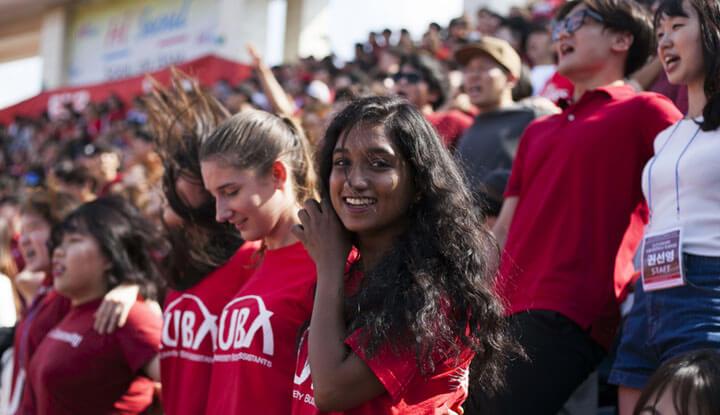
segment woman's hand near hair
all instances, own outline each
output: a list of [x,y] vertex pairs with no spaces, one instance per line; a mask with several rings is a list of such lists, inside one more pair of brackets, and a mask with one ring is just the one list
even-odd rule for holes
[[132,284],[120,285],[112,289],[104,296],[103,301],[95,314],[94,329],[101,334],[109,334],[113,332],[118,328],[124,326],[131,308],[137,300],[139,291],[138,285]]
[[349,236],[328,200],[323,200],[321,204],[314,200],[309,200],[304,203],[304,208],[300,210],[298,214],[301,224],[294,227],[293,232],[302,242],[318,268],[330,269],[335,270],[339,267],[341,283],[348,256],[352,247]]
[[279,116],[292,117],[295,111],[295,104],[289,99],[287,94],[273,73],[270,67],[265,64],[260,55],[252,43],[247,43],[246,47],[248,54],[252,58],[252,63],[256,71],[262,87],[263,91],[271,105],[274,112]]
[[305,203],[304,208],[299,213],[301,224],[294,227],[293,232],[303,244],[317,265],[317,284],[308,340],[309,358],[313,382],[315,404],[322,411],[341,411],[355,407],[385,392],[384,387],[364,361],[353,353],[349,353],[344,341],[347,334],[343,313],[344,293],[344,274],[346,262],[351,249],[351,244],[348,235],[329,202],[325,200],[320,204],[316,201],[312,200]]

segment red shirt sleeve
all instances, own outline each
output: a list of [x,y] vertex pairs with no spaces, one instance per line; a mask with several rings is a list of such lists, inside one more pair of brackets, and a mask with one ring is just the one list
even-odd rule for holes
[[419,372],[416,359],[415,354],[409,351],[397,353],[388,345],[383,346],[377,351],[373,357],[368,358],[364,352],[364,344],[361,329],[358,329],[349,336],[345,342],[352,350],[359,357],[364,361],[383,385],[393,401],[399,400],[412,380]]
[[644,130],[642,140],[642,144],[648,153],[643,155],[646,160],[653,156],[654,151],[653,144],[658,134],[682,118],[682,114],[677,108],[673,102],[666,97],[655,93],[644,93],[642,97],[641,107],[645,112],[642,117]]
[[504,195],[505,198],[510,197],[517,196],[521,193],[523,170],[527,149],[528,133],[531,129],[532,123],[526,129],[521,138],[518,145],[518,149],[512,165],[511,174],[508,181]]
[[159,351],[160,343],[162,320],[160,316],[154,313],[146,303],[138,301],[133,306],[130,311],[126,325],[116,331],[116,336],[118,344],[121,349],[123,354],[131,369],[136,372],[140,371]]

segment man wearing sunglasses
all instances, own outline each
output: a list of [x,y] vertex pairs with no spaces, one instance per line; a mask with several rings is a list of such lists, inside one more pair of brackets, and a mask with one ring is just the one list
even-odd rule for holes
[[394,91],[397,95],[406,99],[420,111],[436,129],[447,146],[452,148],[458,139],[472,123],[471,117],[457,110],[439,111],[448,98],[449,84],[447,75],[440,62],[428,55],[422,54],[412,54],[403,57],[400,63],[400,70],[393,76],[394,82]]
[[572,103],[560,114],[544,118],[531,124],[522,135],[505,194],[506,198],[493,231],[504,250],[499,272],[498,289],[507,301],[511,332],[524,348],[530,360],[516,359],[510,362],[506,375],[507,388],[491,398],[480,392],[474,396],[467,413],[555,415],[575,389],[595,370],[613,339],[619,318],[618,301],[630,284],[632,267],[630,262],[640,239],[642,223],[637,214],[642,206],[641,171],[652,154],[654,137],[682,116],[669,99],[653,93],[636,94],[623,80],[645,63],[651,51],[653,34],[649,16],[634,0],[572,0],[559,10],[553,32],[559,72],[573,83],[575,88]]

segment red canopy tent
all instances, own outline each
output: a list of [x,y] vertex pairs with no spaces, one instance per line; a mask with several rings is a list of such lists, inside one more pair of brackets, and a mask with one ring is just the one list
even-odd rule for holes
[[[0,110],[0,123],[9,124],[15,116],[20,115],[36,117],[55,106],[62,106],[65,102],[86,101],[103,101],[113,94],[128,102],[137,96],[147,92],[149,85],[147,81],[147,75],[151,76],[163,84],[168,84],[170,77],[170,67],[147,74],[129,78],[111,81],[99,84],[60,88],[43,92],[36,96],[9,107]],[[238,83],[248,78],[253,70],[250,66],[229,60],[213,55],[207,55],[191,61],[174,65],[180,70],[197,78],[202,85],[209,85],[223,78],[233,84]]]

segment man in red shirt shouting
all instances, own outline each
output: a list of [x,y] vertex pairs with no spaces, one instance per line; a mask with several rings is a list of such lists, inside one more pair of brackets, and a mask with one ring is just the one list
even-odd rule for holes
[[653,153],[653,140],[658,133],[682,116],[668,99],[652,93],[638,94],[622,80],[644,64],[652,46],[652,29],[649,16],[634,0],[573,0],[559,10],[552,36],[559,56],[558,71],[575,84],[573,103],[561,113],[530,124],[521,138],[499,218],[493,231],[504,250],[497,288],[507,300],[511,329],[530,359],[512,361],[507,370],[505,391],[492,397],[475,394],[467,413],[500,414],[556,414],[570,395],[597,366],[612,340],[619,316],[617,298],[630,282],[629,276],[615,273],[616,261],[635,249],[641,233],[632,227],[643,223],[632,216],[643,203],[640,178],[643,166]]

